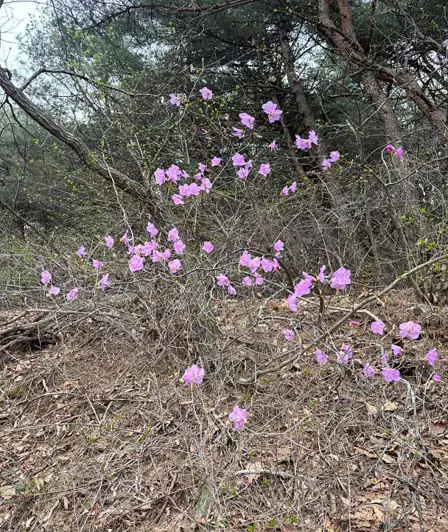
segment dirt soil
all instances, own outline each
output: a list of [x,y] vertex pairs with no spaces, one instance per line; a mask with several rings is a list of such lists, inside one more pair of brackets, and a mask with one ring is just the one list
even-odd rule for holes
[[[434,308],[416,303],[408,292],[395,292],[369,309],[387,323],[387,337],[379,338],[369,332],[370,315],[359,315],[359,328],[344,326],[322,348],[328,351],[348,342],[356,354],[349,365],[317,366],[313,352],[298,358],[292,367],[260,377],[255,384],[241,385],[240,379],[289,357],[296,344],[285,342],[280,331],[295,324],[304,344],[314,338],[317,304],[311,300],[297,316],[290,313],[281,301],[228,301],[215,303],[221,337],[209,359],[196,361],[191,350],[174,344],[158,348],[150,337],[145,346],[110,330],[74,329],[57,343],[39,350],[21,349],[0,353],[0,529],[10,531],[129,531],[175,532],[196,530],[257,531],[448,531],[448,448],[447,379],[441,366],[442,382],[434,382],[424,354],[435,346],[445,361],[448,355],[448,308]],[[382,348],[398,341],[397,324],[413,319],[423,326],[420,340],[403,342],[404,354],[393,362],[400,370],[404,381],[388,384],[378,375],[371,380],[361,377],[364,362],[378,363]],[[191,389],[179,381],[184,371],[192,363],[202,364],[207,372],[202,386]],[[240,432],[233,431],[227,416],[235,404],[248,409],[248,425]],[[343,315],[336,309],[329,316],[327,325]],[[342,299],[333,305],[344,307]]]

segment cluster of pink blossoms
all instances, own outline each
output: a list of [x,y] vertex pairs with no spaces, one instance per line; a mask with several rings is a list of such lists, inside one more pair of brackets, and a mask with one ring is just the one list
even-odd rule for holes
[[[173,164],[167,169],[157,168],[154,173],[154,178],[157,185],[161,186],[168,182],[178,186],[178,193],[172,195],[172,200],[175,205],[180,205],[184,204],[184,198],[194,196],[198,196],[202,193],[209,193],[213,186],[209,178],[205,177],[206,166],[202,163],[199,163],[197,172],[194,176],[195,181],[188,183],[178,184],[181,179],[186,180],[192,178],[185,170],[181,170],[177,165]],[[215,156],[212,160],[212,166],[216,166],[220,164],[221,160]]]
[[304,150],[308,150],[312,148],[314,144],[315,145],[317,146],[319,142],[318,137],[315,131],[311,130],[308,134],[308,138],[306,139],[297,134],[295,137],[295,143],[297,148],[303,151]]
[[[239,180],[246,180],[253,166],[253,160],[246,161],[244,155],[239,153],[235,153],[232,157],[232,163],[236,170],[236,174]],[[265,177],[271,172],[271,168],[269,163],[261,163],[257,173]]]
[[385,148],[386,153],[390,153],[393,152],[394,156],[401,159],[404,155],[404,151],[403,147],[394,148],[396,147],[392,146],[394,145],[388,144]]
[[[203,87],[199,92],[200,92],[201,96],[204,100],[212,100],[213,96],[213,92],[208,88],[207,87]],[[169,103],[172,105],[176,107],[180,107],[181,105],[181,101],[178,94],[169,94]]]
[[[291,312],[298,312],[297,299],[310,294],[313,287],[316,283],[325,284],[326,282],[325,272],[326,266],[322,265],[319,272],[316,276],[311,275],[304,271],[302,280],[294,286],[294,292],[288,296],[286,302],[288,307]],[[343,267],[342,267],[334,272],[330,280],[330,285],[332,289],[342,290],[351,284],[351,271]]]
[[[183,384],[191,386],[195,385],[199,386],[203,383],[203,379],[205,374],[205,370],[197,365],[193,365],[185,370],[184,374],[181,379],[185,383]],[[242,409],[237,405],[235,405],[232,411],[229,415],[229,419],[233,424],[233,430],[241,430],[245,425],[247,421],[248,413],[246,409]]]
[[[277,240],[274,244],[273,248],[275,252],[274,258],[253,256],[245,249],[240,256],[239,263],[240,266],[249,269],[252,276],[248,275],[244,276],[241,282],[243,286],[248,287],[253,285],[260,286],[264,284],[264,278],[260,272],[261,269],[265,274],[280,270],[280,266],[278,259],[281,253],[284,249],[284,244],[281,240]],[[235,288],[231,283],[230,279],[225,274],[221,273],[216,277],[217,286],[227,288],[228,294],[233,296],[237,293]]]
[[286,186],[282,189],[281,194],[282,195],[286,196],[290,194],[291,193],[295,193],[297,189],[297,184],[298,183],[294,182],[289,186]]
[[332,165],[340,159],[340,152],[338,151],[332,151],[329,158],[324,159],[321,165],[323,170],[327,170],[327,169],[331,168]]
[[[397,382],[401,380],[400,370],[390,366],[389,363],[390,355],[386,352],[381,355],[380,362],[382,366],[381,375],[386,382]],[[399,327],[401,338],[406,339],[415,340],[419,338],[421,331],[421,326],[413,321],[402,323]],[[338,353],[335,362],[341,364],[347,364],[349,360],[353,357],[353,349],[349,346],[344,344]],[[435,367],[440,359],[440,355],[436,348],[432,348],[426,353],[425,358],[431,367]],[[380,320],[372,322],[370,328],[373,334],[380,335],[384,334],[385,323]],[[376,374],[375,366],[367,362],[363,368],[362,373],[365,378],[374,378]],[[326,365],[329,361],[325,353],[320,349],[316,349],[315,354],[316,361],[321,365]],[[391,344],[391,350],[394,357],[400,357],[403,352],[403,348],[395,344]],[[441,379],[440,375],[434,374],[432,379],[438,383]],[[360,322],[355,322],[357,328]],[[352,322],[349,323],[353,327]]]
[[164,250],[155,239],[159,231],[152,222],[149,222],[146,229],[152,239],[136,246],[131,246],[127,242],[128,252],[131,256],[129,263],[129,270],[134,273],[143,269],[146,257],[150,257],[153,264],[154,263],[167,262],[170,273],[174,274],[180,271],[183,267],[181,261],[177,258],[169,260],[174,252],[175,255],[182,255],[186,247],[180,236],[177,228],[173,228],[168,231],[167,239],[172,245],[172,249],[166,247]]
[[[172,245],[171,249],[168,247],[162,248],[156,238],[159,232],[153,223],[149,222],[146,229],[151,239],[146,241],[141,244],[131,245],[128,232],[124,233],[120,240],[127,249],[127,252],[130,256],[128,263],[129,270],[134,273],[143,269],[145,264],[145,260],[149,257],[153,263],[167,262],[170,273],[174,274],[182,270],[183,266],[180,260],[176,258],[169,260],[173,254],[178,255],[183,255],[186,246],[180,237],[177,227],[168,231],[167,239]],[[111,282],[108,273],[104,273],[98,281],[98,285],[103,291],[110,286]],[[52,274],[46,270],[41,273],[41,283],[46,286],[50,284],[52,279]],[[72,301],[77,298],[79,292],[79,288],[73,288],[67,292],[65,297],[68,301]],[[203,243],[202,248],[205,254],[209,254],[213,252],[214,248],[213,244],[208,241]],[[54,297],[60,294],[62,288],[55,286],[49,286],[48,293]],[[112,236],[105,236],[104,241],[107,249],[112,249],[115,244]],[[76,252],[77,257],[82,260],[85,259],[87,252],[85,247],[81,246]],[[98,271],[104,266],[103,262],[97,259],[92,259],[92,267]]]
[[241,123],[246,127],[252,130],[254,127],[255,119],[256,118],[251,115],[247,113],[240,113],[239,116]]
[[[203,172],[195,175],[195,179],[200,180],[200,184],[194,183],[181,185],[177,194],[172,195],[172,202],[177,205],[184,205],[184,197],[197,196],[202,192],[208,193],[212,187],[211,181],[204,177]],[[181,176],[186,179],[190,177],[173,164],[167,171],[159,168],[155,173],[156,184],[163,185],[167,180],[177,183]],[[247,180],[253,165],[253,160],[246,161],[241,154],[237,153],[232,156],[233,166],[237,168],[236,172],[238,180]],[[296,147],[302,151],[311,149],[319,144],[319,140],[316,131],[310,129],[307,139],[296,134],[295,141]],[[262,105],[262,110],[267,114],[269,123],[273,123],[281,119],[283,112],[276,103],[269,101]],[[255,117],[245,112],[240,112],[239,117],[241,124],[249,130],[254,130]],[[330,168],[340,157],[339,151],[332,151],[329,157],[322,161],[321,166],[324,171]],[[293,182],[290,186],[285,186],[281,191],[281,195],[286,196],[297,191],[297,183]],[[272,171],[269,163],[262,163],[259,168],[258,173],[265,177]],[[210,100],[214,97],[212,91],[205,86],[199,91],[204,100]],[[180,107],[180,98],[175,94],[170,94],[170,103],[175,106]],[[240,139],[245,135],[241,128],[233,126],[233,134]],[[389,144],[385,151],[395,150],[396,157],[401,157],[403,153],[402,148],[395,149]],[[269,148],[274,151],[278,148],[275,140],[269,144]],[[167,175],[171,171],[175,176]]]
[[[107,273],[102,275],[98,282],[98,286],[104,291],[110,284],[109,274]],[[69,290],[65,295],[65,299],[70,302],[74,300],[78,297],[79,289],[75,287]],[[41,272],[41,284],[47,285],[51,283],[52,277],[51,273],[46,270]],[[51,285],[48,290],[48,294],[52,296],[58,296],[61,292],[61,288],[57,286]],[[84,260],[87,252],[85,247],[81,246],[76,252],[76,256],[81,260]],[[114,246],[114,239],[110,236],[104,237],[105,244],[108,249],[112,249]],[[92,267],[98,271],[102,267],[104,263],[96,259],[92,259]]]
[[262,105],[262,107],[263,111],[267,114],[269,123],[273,123],[281,119],[281,115],[283,114],[283,111],[278,108],[277,104],[271,101],[269,101]]
[[[184,205],[184,198],[191,196],[199,196],[202,192],[209,193],[212,188],[212,184],[210,180],[203,175],[206,168],[201,162],[199,165],[199,172],[193,177],[200,183],[192,182],[194,183],[180,185],[178,189],[178,193],[172,196],[172,200],[175,205]],[[155,182],[160,186],[164,184],[168,181],[177,185],[181,178],[186,179],[190,178],[189,174],[173,164],[166,170],[159,168],[154,172]],[[239,180],[246,180],[253,166],[253,160],[245,161],[244,156],[236,152],[232,157],[233,166],[237,169],[236,173]],[[280,119],[282,112],[275,103],[269,101],[262,105],[262,109],[268,116],[269,123],[272,123]],[[255,123],[255,117],[242,111],[239,115],[241,124],[251,131],[254,127]],[[272,171],[269,163],[261,163],[257,173],[265,177]],[[211,100],[213,96],[212,91],[206,87],[200,90],[201,95],[204,100]],[[175,106],[180,107],[180,101],[176,94],[170,94],[170,103]],[[234,135],[241,139],[244,135],[243,130],[233,126]],[[216,166],[221,164],[221,159],[215,156],[211,162],[211,167]],[[271,150],[276,150],[277,146],[275,140],[268,145]]]

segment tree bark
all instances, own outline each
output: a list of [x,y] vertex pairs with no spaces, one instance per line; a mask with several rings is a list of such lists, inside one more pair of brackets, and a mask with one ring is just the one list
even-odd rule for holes
[[280,37],[280,45],[283,62],[288,83],[294,96],[302,122],[306,129],[310,130],[315,128],[315,122],[313,114],[309,106],[304,90],[295,70],[295,66],[294,57],[289,40],[288,35],[284,28],[280,27],[279,29]]
[[400,69],[395,69],[376,62],[365,52],[357,39],[351,16],[352,12],[348,0],[337,0],[340,23],[340,28],[334,23],[330,15],[330,0],[320,0],[319,7],[319,16],[317,22],[317,28],[330,45],[334,48],[337,53],[344,57],[353,70],[363,73],[368,72],[373,73],[376,79],[388,82],[402,89],[406,94],[408,99],[414,102],[420,111],[439,133],[446,135],[447,131],[447,110],[438,106],[427,96],[414,75],[410,72]]

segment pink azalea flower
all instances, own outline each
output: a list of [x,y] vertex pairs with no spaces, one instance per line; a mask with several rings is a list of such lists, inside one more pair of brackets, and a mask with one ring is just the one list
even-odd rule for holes
[[204,100],[212,100],[213,96],[213,92],[208,88],[207,87],[203,87],[199,92]]
[[404,155],[404,149],[401,147],[400,147],[396,149],[394,155],[398,158],[402,158]]
[[66,300],[70,302],[77,298],[78,292],[78,288],[72,288],[66,295]]
[[247,251],[248,250],[244,250],[241,256],[240,255],[239,263],[241,266],[245,266],[248,267],[252,259],[251,253],[250,255]]
[[157,168],[155,172],[154,173],[155,179],[155,183],[160,186],[164,184],[166,181],[165,169]]
[[177,183],[181,177],[182,173],[180,169],[177,165],[173,164],[164,172],[169,180],[173,183]]
[[332,165],[332,161],[329,159],[324,159],[322,162],[321,166],[323,170],[325,170],[329,169]]
[[150,238],[155,238],[159,231],[158,230],[154,224],[150,222],[147,223],[146,229],[147,233],[152,237]]
[[382,320],[377,320],[373,322],[372,321],[370,328],[372,333],[378,335],[383,335],[384,333],[385,324],[384,323]]
[[286,301],[287,303],[288,309],[292,312],[297,312],[298,310],[296,301],[297,299],[298,298],[294,295],[296,294],[292,294],[288,296]]
[[178,190],[179,192],[179,196],[186,197],[190,196],[190,185],[188,184],[184,184],[180,186],[179,186]]
[[205,241],[203,244],[202,249],[205,253],[209,254],[213,252],[214,251],[214,247],[212,243],[208,241]]
[[330,161],[333,163],[339,160],[340,158],[340,152],[338,151],[334,151],[330,152]]
[[297,189],[297,184],[298,183],[294,182],[290,185],[289,190],[291,193],[295,193]]
[[218,157],[214,156],[211,161],[211,166],[213,167],[221,165],[222,159]]
[[246,167],[242,167],[244,168],[239,168],[238,172],[237,170],[237,175],[240,180],[246,180],[249,174],[249,169]]
[[385,149],[386,153],[390,153],[391,152],[395,149],[393,145],[389,144],[387,145],[386,145]]
[[41,274],[41,283],[46,285],[47,284],[51,282],[52,277],[50,272],[48,271],[42,271]]
[[363,374],[365,378],[373,378],[375,375],[375,369],[372,365],[368,364],[365,364],[363,370]]
[[137,255],[133,255],[130,259],[128,264],[130,271],[134,273],[143,269],[144,265],[144,258]]
[[347,268],[341,267],[333,273],[331,280],[331,285],[330,283],[331,288],[341,290],[345,289],[345,287],[351,284],[351,272]]
[[172,273],[173,274],[178,272],[183,269],[181,261],[179,259],[175,259],[173,260],[168,262],[168,266],[171,274]]
[[110,249],[113,248],[114,244],[114,239],[110,236],[105,236],[104,239],[106,247]]
[[400,332],[400,336],[403,338],[407,338],[413,340],[417,339],[419,337],[421,330],[421,326],[418,324],[412,321],[408,321],[399,325]]
[[122,236],[120,239],[120,243],[121,241],[125,247],[129,246],[129,240],[128,231],[126,231]]
[[260,286],[264,284],[264,280],[262,276],[258,274],[256,274],[255,279],[255,284],[258,286]]
[[311,142],[308,140],[303,138],[299,135],[296,135],[295,138],[295,143],[297,148],[301,150],[306,150],[310,148],[311,146]]
[[354,328],[356,328],[360,326],[360,322],[355,320],[351,320],[349,323],[350,326]]
[[310,146],[311,145],[318,145],[318,137],[315,131],[314,130],[310,130],[308,135],[309,137]]
[[104,290],[110,285],[109,274],[104,274],[101,278],[99,282],[99,284],[101,289]]
[[232,296],[235,296],[237,294],[236,289],[232,286],[228,286],[227,289],[228,294]]
[[51,286],[49,290],[49,294],[55,296],[59,295],[61,289],[60,288],[55,286]]
[[94,259],[92,262],[92,265],[94,269],[98,270],[102,267],[104,263],[99,260]]
[[204,173],[206,170],[206,165],[200,162],[199,164],[198,162],[198,168],[201,173]]
[[198,365],[194,365],[188,368],[187,368],[183,375],[182,380],[186,385],[194,385],[192,384],[200,385],[202,384],[205,371],[204,369],[197,366]]
[[286,186],[282,189],[281,194],[281,195],[285,196],[289,195],[289,188],[290,187]]
[[243,155],[239,153],[237,153],[232,156],[232,158],[233,166],[237,167],[240,166],[244,166],[246,163]]
[[242,284],[245,286],[251,286],[253,283],[252,278],[248,276],[245,276],[242,280]]
[[389,367],[385,367],[381,372],[385,381],[388,382],[393,382],[393,381],[397,382],[401,380],[400,373],[399,369],[394,369]]
[[342,365],[346,365],[353,356],[353,352],[352,348],[348,345],[347,344],[343,344],[340,351],[338,352],[336,361],[337,363]]
[[393,344],[392,343],[391,348],[392,352],[394,356],[399,356],[401,355],[403,350],[400,346]]
[[185,249],[185,245],[182,240],[178,240],[174,243],[173,248],[175,253],[177,254],[181,254],[183,253]]
[[203,178],[201,181],[200,189],[208,194],[211,189],[212,189],[213,185],[209,178]]
[[77,250],[76,254],[80,259],[84,258],[86,254],[86,250],[84,246],[82,246]]
[[170,104],[174,106],[180,107],[181,102],[177,95],[173,94],[170,94]]
[[[158,243],[153,240],[145,242],[143,245],[136,246],[137,249],[138,247],[138,251],[141,255],[146,256],[150,256],[158,247]],[[136,251],[136,249],[133,250]]]
[[238,137],[240,139],[244,136],[243,131],[241,129],[234,127],[233,126],[234,135]]
[[250,261],[248,265],[249,268],[252,273],[255,273],[261,265],[261,258],[259,257],[253,257]]
[[255,117],[252,116],[246,113],[240,113],[239,116],[241,123],[249,129],[253,129],[254,127]]
[[277,142],[276,144],[276,140],[275,140],[271,142],[268,146],[271,151],[274,151],[278,149]]
[[442,379],[440,375],[436,374],[434,375],[433,375],[432,379],[436,382],[440,382]]
[[167,260],[171,257],[171,253],[170,249],[166,248],[161,254],[161,260],[167,261],[165,260]]
[[261,267],[265,273],[269,273],[273,271],[274,269],[274,262],[271,260],[267,258],[263,257],[261,260]]
[[434,366],[439,358],[440,356],[437,350],[438,349],[433,348],[426,353],[425,357],[430,366]]
[[317,280],[321,283],[325,283],[325,274],[324,274],[326,267],[327,266],[323,265],[320,268],[319,273],[317,276]]
[[184,205],[185,203],[182,198],[183,197],[178,194],[173,194],[171,198],[174,205]]
[[263,111],[268,115],[268,119],[270,123],[280,120],[282,113],[283,113],[274,102],[270,101],[269,101],[262,105],[262,107]]
[[168,231],[167,239],[171,242],[175,242],[180,239],[179,233],[177,228],[173,228]]
[[326,355],[322,350],[318,349],[316,349],[315,354],[316,361],[321,365],[324,365],[328,363],[328,359]]
[[269,163],[262,163],[258,171],[259,174],[265,177],[271,172],[271,168]]
[[310,275],[305,272],[304,273],[305,278],[300,281],[299,283],[294,286],[294,295],[297,297],[302,297],[311,293],[311,289],[314,281],[314,278]]
[[284,251],[284,242],[280,240],[277,240],[274,244],[274,246],[273,247],[276,252],[279,252]]
[[295,336],[294,331],[293,331],[290,329],[283,329],[283,331],[282,332],[285,340],[288,341],[294,340]]
[[217,286],[222,287],[226,286],[230,286],[230,281],[227,276],[226,276],[223,274],[219,274],[217,277]]
[[232,411],[229,415],[229,419],[233,424],[233,429],[235,430],[239,430],[243,428],[247,421],[247,410],[243,409],[242,410],[239,406],[235,405]]

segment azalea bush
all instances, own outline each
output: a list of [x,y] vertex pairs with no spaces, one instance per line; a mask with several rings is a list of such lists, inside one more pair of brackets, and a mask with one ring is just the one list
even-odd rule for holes
[[[316,372],[324,368],[350,367],[364,379],[378,379],[390,383],[404,382],[400,372],[400,362],[406,350],[406,342],[416,341],[422,332],[420,325],[413,321],[386,325],[381,318],[370,314],[369,334],[382,339],[370,355],[356,352],[348,342],[336,347],[330,334],[341,327],[360,328],[362,323],[352,318],[365,311],[363,301],[345,310],[345,316],[334,325],[327,327],[327,313],[346,292],[356,301],[356,292],[352,290],[352,271],[343,265],[333,269],[329,264],[316,265],[315,273],[304,272],[294,280],[287,266],[288,241],[278,237],[262,250],[254,250],[249,241],[241,248],[219,238],[215,241],[211,235],[200,241],[187,228],[184,236],[177,226],[149,220],[143,234],[134,234],[131,227],[119,235],[108,235],[91,250],[82,242],[66,258],[78,267],[82,265],[84,274],[77,278],[72,274],[63,287],[48,269],[42,271],[40,282],[48,296],[60,307],[82,300],[86,301],[118,292],[132,293],[138,285],[141,292],[145,285],[138,282],[167,283],[174,287],[178,296],[199,297],[199,293],[208,295],[198,312],[204,312],[212,299],[253,299],[258,293],[273,299],[283,298],[285,306],[291,314],[292,328],[279,328],[279,334],[290,349],[277,366],[270,365],[254,371],[253,379],[275,372],[298,360],[300,356],[314,356]],[[237,199],[249,183],[272,189],[272,183],[267,183],[275,169],[267,156],[280,149],[274,138],[263,147],[263,139],[269,126],[280,121],[283,111],[271,100],[260,106],[266,122],[260,126],[264,134],[256,134],[257,122],[256,117],[241,111],[237,125],[229,124],[221,133],[228,138],[229,146],[211,154],[207,161],[199,161],[188,170],[174,163],[165,168],[158,167],[153,173],[153,186],[170,206],[172,220],[177,220],[185,227],[182,210],[209,208],[215,194],[219,198],[230,189]],[[302,302],[307,298],[317,298],[319,307],[317,320],[312,325],[316,335],[307,345],[303,345],[299,329]],[[181,380],[187,386],[199,388],[207,377],[206,367],[211,363],[199,349],[192,365],[186,368]],[[318,158],[319,136],[312,129],[306,136],[295,135],[295,149]],[[342,165],[340,152],[334,149],[320,161],[322,176]],[[432,371],[431,379],[440,382],[441,357],[434,346],[424,356]],[[234,430],[241,430],[249,418],[248,410],[236,404],[229,416]],[[296,194],[303,182],[294,181],[278,186],[275,193],[276,201],[286,201],[284,197]],[[406,155],[402,147],[386,145],[383,155],[401,161]],[[180,110],[189,105],[180,95],[170,94],[168,105]],[[213,92],[204,86],[199,92],[199,106],[213,101]],[[165,307],[176,309],[176,302],[167,301]],[[281,236],[285,227],[270,228]],[[248,143],[234,146],[234,139],[241,142],[247,137]],[[205,236],[208,229],[201,226],[201,231]],[[251,381],[242,376],[242,383]]]

